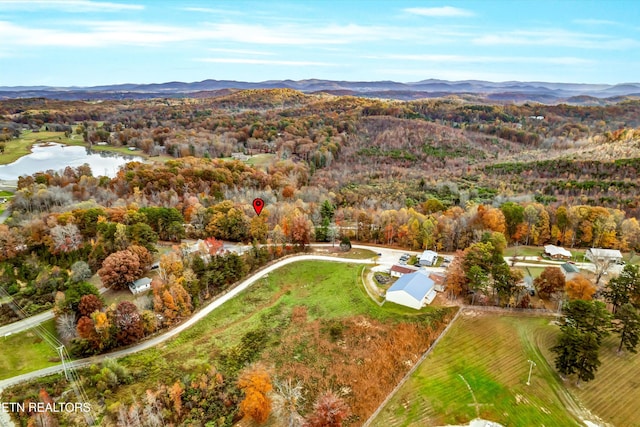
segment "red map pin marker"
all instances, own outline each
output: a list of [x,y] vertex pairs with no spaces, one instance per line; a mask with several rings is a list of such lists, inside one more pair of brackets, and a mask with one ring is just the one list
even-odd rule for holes
[[253,200],[253,206],[255,211],[259,216],[265,204],[263,200],[264,199],[259,198],[257,198]]

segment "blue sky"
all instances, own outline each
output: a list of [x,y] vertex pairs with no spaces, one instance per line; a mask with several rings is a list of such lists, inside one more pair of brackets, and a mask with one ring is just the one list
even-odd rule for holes
[[34,85],[79,86],[124,83],[152,83],[214,79],[253,81],[313,78],[356,81],[389,80],[411,82],[432,78],[453,80],[540,81],[583,83],[619,83],[640,81],[640,0],[579,1],[509,0],[493,1],[328,1],[185,1],[0,0],[0,86]]

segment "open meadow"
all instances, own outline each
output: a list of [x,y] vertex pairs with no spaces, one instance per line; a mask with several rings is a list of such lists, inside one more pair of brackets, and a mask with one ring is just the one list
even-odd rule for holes
[[[264,347],[257,359],[272,368],[276,377],[302,379],[309,397],[328,388],[353,390],[346,398],[357,417],[352,425],[359,425],[382,400],[409,367],[400,363],[389,370],[390,358],[402,357],[415,362],[437,335],[453,311],[436,307],[428,307],[419,311],[391,304],[380,307],[368,297],[360,281],[362,266],[338,263],[305,261],[282,267],[221,307],[174,340],[158,348],[125,358],[122,363],[132,371],[145,371],[144,380],[118,391],[113,398],[127,400],[133,395],[142,395],[147,387],[174,375],[181,375],[205,363],[221,366],[224,356],[245,337],[248,331],[265,333]],[[364,398],[357,382],[366,386],[365,377],[376,378],[377,391],[369,398]],[[408,352],[393,347],[400,343],[398,336],[416,342],[407,346]],[[380,369],[387,370],[385,377],[370,375]],[[267,425],[279,425],[273,416]]]
[[[418,311],[393,304],[380,307],[368,297],[361,283],[363,265],[316,261],[303,261],[287,265],[273,272],[233,299],[224,304],[178,337],[154,348],[120,359],[119,363],[132,375],[133,381],[105,390],[95,390],[90,381],[85,384],[90,400],[105,402],[106,418],[112,420],[121,404],[129,405],[143,397],[147,390],[156,390],[163,384],[168,385],[213,367],[231,384],[247,363],[260,362],[267,366],[273,378],[299,380],[303,383],[305,400],[299,409],[303,415],[310,411],[317,395],[329,389],[340,392],[352,411],[348,426],[360,426],[401,378],[429,347],[455,313],[455,309],[430,306]],[[37,385],[21,385],[10,395],[17,399],[35,392]],[[282,424],[272,415],[266,425],[275,427]],[[97,370],[91,367],[81,375],[91,378]],[[59,388],[58,380],[49,377],[53,389]]]

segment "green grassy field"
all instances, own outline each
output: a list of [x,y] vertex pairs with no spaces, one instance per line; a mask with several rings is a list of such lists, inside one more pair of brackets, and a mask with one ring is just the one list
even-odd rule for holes
[[70,138],[65,137],[64,132],[36,132],[26,131],[17,139],[6,142],[5,151],[0,157],[0,164],[8,164],[15,161],[21,157],[30,153],[32,145],[43,142],[53,142],[67,144],[78,145],[79,141],[75,141]]
[[[513,316],[490,314],[474,316],[463,314],[430,355],[387,405],[372,425],[389,427],[457,424],[466,423],[478,416],[510,426],[574,426],[579,424],[565,406],[564,387],[538,348],[541,343],[547,344],[555,339],[557,327],[552,325],[550,317]],[[529,365],[527,360],[532,360],[538,365],[534,368],[530,386],[526,385]],[[469,385],[473,393],[468,390],[465,380]]]
[[[220,350],[236,344],[245,333],[260,326],[290,318],[293,308],[300,305],[306,305],[308,319],[328,319],[364,315],[380,320],[409,318],[430,313],[434,308],[429,307],[419,311],[395,305],[378,306],[368,297],[359,281],[362,266],[341,263],[304,261],[285,266],[270,274],[237,297],[227,302],[191,328],[160,347],[124,358],[122,362],[132,370],[142,369],[146,371],[145,378],[152,384],[164,379],[168,372],[180,373],[186,369],[206,363],[213,363]],[[143,392],[145,384],[134,386]]]
[[[29,372],[58,364],[59,360],[56,351],[32,330],[28,330],[8,337],[0,337],[0,379],[3,379]],[[42,324],[47,331],[57,337],[54,321],[50,320]]]
[[353,259],[370,259],[378,255],[374,252],[366,249],[353,248],[347,252],[340,252],[338,243],[334,248],[330,247],[314,247],[312,252],[321,255],[332,255],[340,258]]
[[272,163],[275,158],[275,154],[258,154],[251,157],[246,163],[255,167],[262,168]]

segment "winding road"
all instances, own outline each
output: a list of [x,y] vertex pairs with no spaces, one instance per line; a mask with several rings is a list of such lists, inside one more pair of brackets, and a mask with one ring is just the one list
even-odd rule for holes
[[[295,262],[313,260],[365,264],[374,264],[390,266],[396,263],[401,254],[408,253],[415,255],[420,253],[401,249],[393,249],[373,246],[359,245],[352,245],[353,248],[370,250],[380,255],[372,259],[352,259],[313,254],[299,255],[283,259],[257,272],[243,281],[228,292],[214,300],[197,312],[189,319],[163,334],[153,337],[138,344],[121,350],[73,361],[70,365],[74,367],[82,367],[103,362],[105,358],[119,358],[151,348],[172,338],[190,327],[226,302],[233,298],[269,273],[281,267]],[[54,313],[48,311],[0,328],[0,337],[23,331],[52,318]],[[63,367],[61,364],[5,379],[0,381],[0,394],[4,388],[29,380],[63,371]],[[545,265],[517,262],[516,266],[523,266],[527,265],[540,267]],[[314,248],[332,247],[332,244],[314,244]],[[436,270],[444,270],[440,268]]]
[[[77,368],[99,363],[108,358],[119,358],[151,348],[176,336],[190,327],[226,302],[233,298],[271,272],[283,266],[296,262],[313,260],[363,264],[372,264],[376,261],[364,259],[351,259],[320,255],[300,255],[281,260],[261,270],[243,281],[238,285],[225,294],[214,300],[187,320],[174,328],[160,335],[151,338],[131,347],[109,353],[73,361],[67,365]],[[5,379],[0,381],[0,395],[3,389],[25,381],[63,371],[63,365],[61,364]],[[398,254],[404,253],[405,251],[373,247],[359,246],[354,245],[354,247],[372,250],[382,254],[379,258],[391,259]],[[35,323],[30,321],[24,328],[31,328]]]

